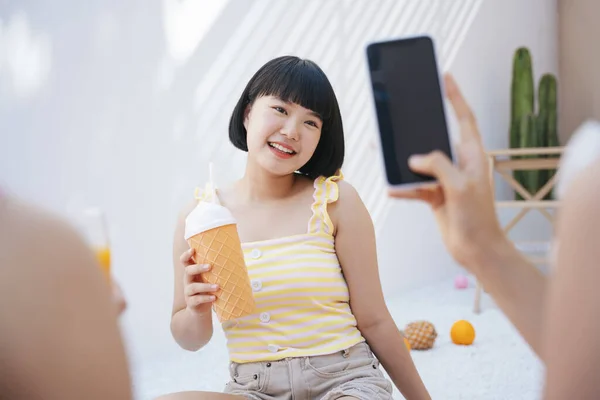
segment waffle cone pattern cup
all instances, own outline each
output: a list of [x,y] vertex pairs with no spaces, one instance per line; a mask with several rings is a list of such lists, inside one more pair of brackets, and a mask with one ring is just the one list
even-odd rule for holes
[[230,320],[253,314],[255,307],[255,303],[248,273],[235,221],[227,209],[219,205],[201,202],[186,219],[186,239],[191,248],[195,250],[194,261],[198,264],[210,264],[212,267],[210,271],[201,274],[202,281],[219,285],[220,289],[215,294],[214,310],[221,323]]

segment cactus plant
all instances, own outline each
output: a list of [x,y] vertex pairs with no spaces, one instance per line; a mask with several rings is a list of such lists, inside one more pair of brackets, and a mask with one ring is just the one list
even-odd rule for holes
[[[544,74],[540,80],[538,94],[539,111],[538,118],[538,122],[539,128],[543,131],[544,139],[544,146],[549,147],[555,147],[559,146],[557,127],[557,80],[552,74]],[[542,185],[554,176],[556,170],[545,170],[540,178],[542,179],[540,184]],[[546,200],[551,198],[551,192],[544,196]],[[550,157],[557,157],[555,156],[547,156]]]
[[[527,48],[522,47],[516,50],[513,59],[513,72],[511,92],[510,148],[543,147],[558,146],[557,125],[557,85],[555,76],[551,74],[545,74],[541,77],[538,87],[538,110],[536,115],[535,108],[535,94],[531,54]],[[556,171],[533,170],[535,171],[513,171],[514,178],[526,189],[534,195]],[[520,194],[516,192],[515,196],[517,200],[522,200]],[[540,156],[528,156],[525,158],[535,158]]]
[[529,51],[525,48],[519,48],[515,53],[513,60],[513,75],[511,91],[511,96],[512,100],[511,107],[511,121],[510,144],[511,148],[518,148],[521,144],[519,131],[521,126],[521,120],[522,118],[534,113],[534,83],[531,57]]
[[[531,55],[527,48],[520,48],[516,50],[513,59],[513,73],[511,91],[511,113],[510,136],[510,148],[516,148],[522,147],[521,132],[522,119],[534,113],[534,85]],[[513,175],[516,181],[523,184],[524,176],[523,171],[514,171]],[[518,200],[523,199],[517,192],[515,195]]]
[[[544,141],[543,132],[539,117],[537,117],[533,114],[529,114],[521,119],[519,134],[520,134],[520,147],[544,147]],[[525,171],[521,171],[521,183],[524,188],[531,193],[536,193],[540,186],[540,182],[542,182],[546,175],[544,170],[527,170]],[[534,158],[539,157],[534,155],[526,155],[522,158]]]

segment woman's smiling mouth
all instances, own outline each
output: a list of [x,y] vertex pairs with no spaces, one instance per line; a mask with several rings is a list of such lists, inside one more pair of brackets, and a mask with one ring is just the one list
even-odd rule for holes
[[268,142],[268,144],[271,150],[274,154],[280,158],[288,159],[295,155],[296,153],[292,148],[283,144],[275,142]]

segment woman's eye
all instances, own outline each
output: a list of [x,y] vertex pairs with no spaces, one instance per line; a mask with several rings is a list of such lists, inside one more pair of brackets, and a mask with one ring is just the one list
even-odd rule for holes
[[307,121],[307,124],[316,128],[318,128],[317,122],[316,124],[314,121]]
[[281,113],[285,114],[286,112],[287,111],[283,108],[278,106],[276,106],[272,108],[276,109],[275,110]]

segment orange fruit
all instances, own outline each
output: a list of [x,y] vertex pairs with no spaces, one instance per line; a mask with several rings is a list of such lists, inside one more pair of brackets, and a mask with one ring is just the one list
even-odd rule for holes
[[407,338],[405,336],[404,338],[404,342],[406,346],[409,351],[411,350],[411,346]]
[[471,323],[465,320],[460,320],[455,322],[452,326],[450,334],[453,343],[460,345],[471,345],[475,338],[475,332],[474,328]]

